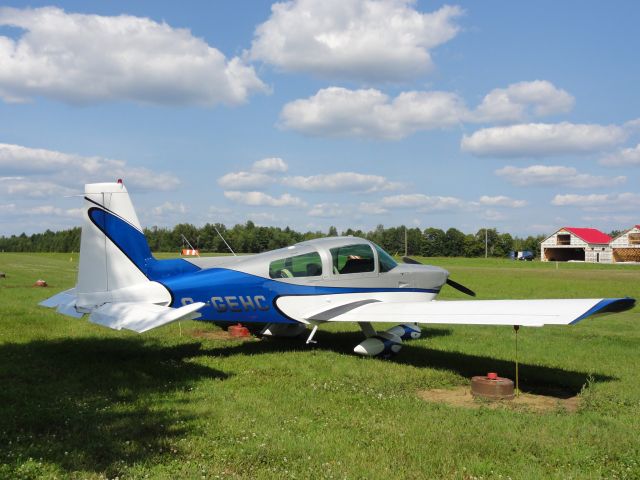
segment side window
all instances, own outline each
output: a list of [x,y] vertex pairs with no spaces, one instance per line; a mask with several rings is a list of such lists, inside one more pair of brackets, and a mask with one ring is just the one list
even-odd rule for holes
[[270,263],[269,270],[269,276],[272,278],[284,278],[303,277],[322,276],[322,264],[320,256],[316,251],[304,254],[298,255],[276,260]]
[[374,272],[374,257],[373,252],[370,246],[366,244],[357,244],[348,246],[332,248],[330,250],[332,257],[333,270],[334,274],[346,274],[370,272]]

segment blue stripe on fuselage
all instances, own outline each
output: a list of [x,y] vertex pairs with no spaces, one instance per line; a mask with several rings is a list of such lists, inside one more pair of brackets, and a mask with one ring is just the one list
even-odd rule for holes
[[286,316],[276,307],[275,301],[279,296],[339,294],[371,292],[390,292],[394,291],[439,293],[437,289],[383,288],[360,288],[299,285],[283,282],[224,268],[214,268],[164,279],[162,283],[172,292],[173,300],[172,307],[178,307],[190,302],[203,302],[207,305],[198,311],[202,315],[201,320],[243,322],[274,323],[298,323]]

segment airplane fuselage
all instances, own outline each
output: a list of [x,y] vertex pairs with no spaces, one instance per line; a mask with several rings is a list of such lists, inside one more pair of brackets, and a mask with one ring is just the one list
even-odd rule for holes
[[283,311],[281,300],[290,297],[305,296],[307,309],[311,303],[325,304],[332,298],[343,296],[371,298],[372,293],[388,299],[393,297],[399,301],[410,298],[425,300],[431,300],[437,295],[446,277],[439,272],[430,271],[426,275],[432,278],[422,278],[422,282],[410,282],[409,277],[417,277],[416,268],[406,268],[412,272],[402,272],[400,267],[397,272],[388,272],[376,275],[376,283],[383,286],[369,287],[357,287],[346,285],[338,278],[301,283],[302,279],[271,279],[226,268],[209,268],[190,273],[156,280],[168,289],[172,296],[171,307],[178,307],[200,301],[206,305],[199,311],[202,315],[199,320],[219,322],[263,323],[298,323],[301,319],[295,317],[291,310]]

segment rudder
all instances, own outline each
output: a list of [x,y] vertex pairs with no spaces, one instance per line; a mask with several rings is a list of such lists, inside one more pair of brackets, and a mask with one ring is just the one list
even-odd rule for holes
[[96,304],[92,297],[98,296],[108,301],[110,296],[105,293],[145,283],[149,281],[144,272],[146,262],[154,260],[125,186],[120,181],[116,183],[98,183],[85,185],[85,200],[82,229],[78,279],[76,290],[79,306],[84,303]]

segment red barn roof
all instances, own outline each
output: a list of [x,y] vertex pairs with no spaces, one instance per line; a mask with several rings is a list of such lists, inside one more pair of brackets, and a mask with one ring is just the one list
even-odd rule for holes
[[572,233],[583,240],[588,243],[601,244],[608,244],[612,240],[610,236],[596,229],[590,228],[563,227],[563,229]]

